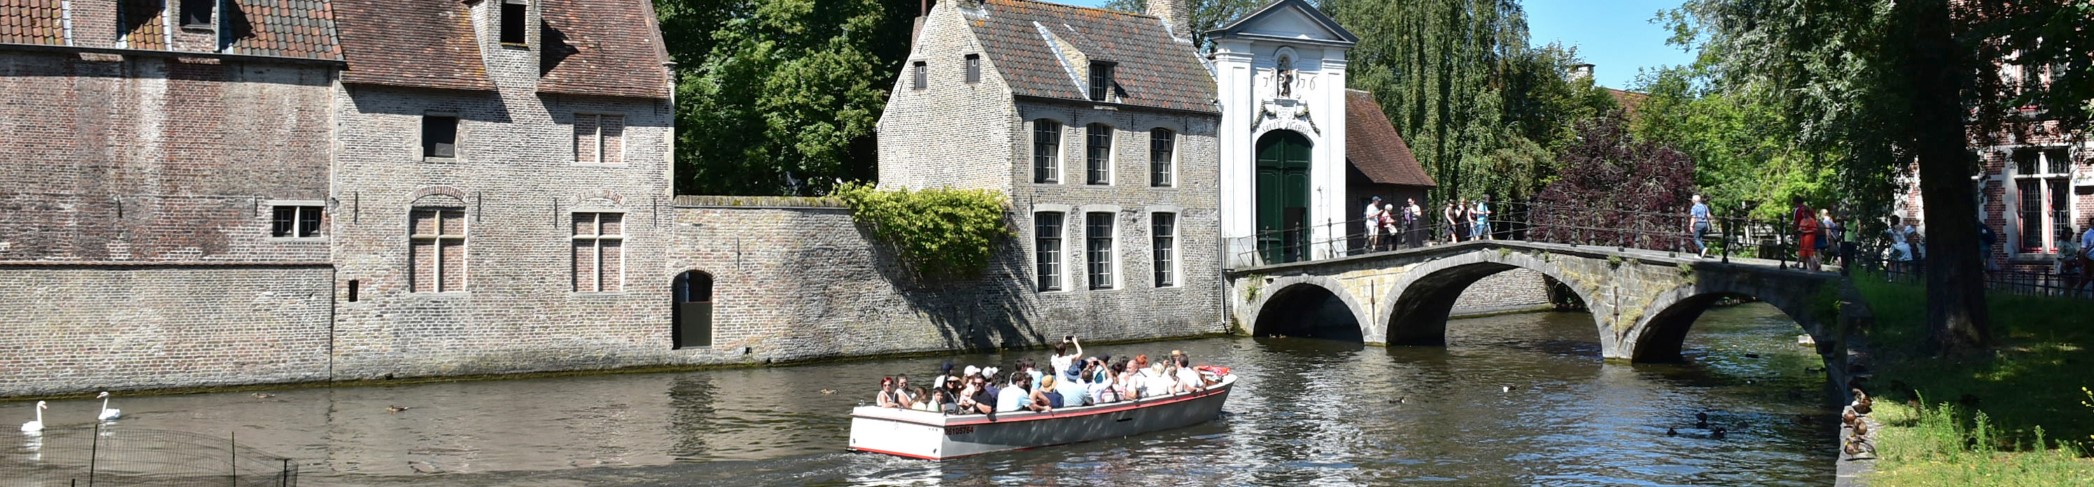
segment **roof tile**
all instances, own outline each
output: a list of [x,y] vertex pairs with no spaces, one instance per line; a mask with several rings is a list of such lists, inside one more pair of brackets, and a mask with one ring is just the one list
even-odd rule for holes
[[542,0],[541,79],[538,85],[539,92],[662,99],[670,96],[668,57],[657,27],[652,4],[645,0]]
[[1405,141],[1394,128],[1384,111],[1369,92],[1347,89],[1346,93],[1346,157],[1351,164],[1374,183],[1435,187],[1437,183],[1424,171]]
[[338,44],[333,11],[328,0],[232,0],[226,21],[235,34],[236,38],[227,51],[242,54],[315,59],[342,60],[342,53]]
[[19,44],[65,45],[62,20],[63,10],[60,0],[0,0],[0,43]]
[[336,26],[340,34],[342,55],[348,64],[341,77],[343,83],[469,90],[493,90],[493,85],[488,79],[471,22],[470,8],[459,0],[332,0]]
[[1204,112],[1217,112],[1213,102],[1215,83],[1190,43],[1172,38],[1160,19],[1151,16],[1025,0],[985,0],[978,11],[968,13],[970,24],[994,67],[1007,80],[1014,95],[1087,101],[1083,88],[1068,73],[1037,25],[1060,34],[1072,29],[1079,34],[1072,37],[1082,50],[1100,50],[1085,55],[1116,62],[1113,72],[1124,105]]

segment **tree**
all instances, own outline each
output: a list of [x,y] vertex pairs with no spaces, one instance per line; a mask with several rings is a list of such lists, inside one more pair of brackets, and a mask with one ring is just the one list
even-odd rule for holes
[[1626,116],[1619,110],[1579,123],[1577,141],[1561,152],[1562,175],[1541,191],[1531,217],[1534,227],[1528,231],[1534,240],[1627,246],[1654,249],[1684,249],[1687,222],[1683,214],[1693,190],[1695,161],[1673,147],[1632,137]]
[[[1797,147],[1784,115],[1757,86],[1724,91],[1709,90],[1706,70],[1693,66],[1666,67],[1643,77],[1639,84],[1648,97],[1639,105],[1632,131],[1639,139],[1674,146],[1696,161],[1695,185],[1721,217],[1743,216],[1759,222],[1778,221],[1788,216],[1790,197],[1801,197],[1810,202],[1835,202],[1843,208],[1856,208],[1857,201],[1836,191],[1837,172],[1833,165],[1817,162],[1828,159],[1826,154]],[[1862,207],[1880,206],[1886,191]]]
[[917,5],[875,0],[655,0],[671,58],[678,63],[678,148],[676,159],[679,193],[748,194],[821,193],[835,180],[869,180],[876,177],[875,124],[908,49],[910,26]]
[[1349,56],[1348,84],[1374,93],[1429,174],[1439,183],[1433,196],[1439,199],[1493,195],[1503,199],[1526,199],[1558,174],[1552,154],[1572,140],[1574,122],[1614,108],[1614,101],[1588,79],[1572,80],[1565,75],[1577,59],[1574,51],[1554,45],[1538,49],[1529,47],[1523,9],[1514,0],[1323,0],[1320,7],[1362,39]]
[[[2088,26],[2094,7],[2081,0],[2036,0],[2009,2],[1930,0],[1691,0],[1673,15],[1675,28],[1685,36],[1708,34],[1703,46],[1722,56],[1712,66],[1715,81],[1729,88],[1761,86],[1804,148],[1835,155],[1842,190],[1850,194],[1884,194],[1894,175],[1916,166],[1924,205],[1931,214],[1974,215],[1974,188],[1968,183],[1978,164],[1970,144],[2013,133],[2034,123],[2056,123],[2075,130],[2086,124],[2089,98],[2088,53],[2094,46]],[[1938,258],[1926,260],[1927,312],[1931,342],[1940,353],[1952,353],[1980,347],[1990,341],[1980,260],[1964,258]],[[1950,216],[1928,221],[1930,255],[1973,256],[1978,248],[1976,221]],[[2002,66],[2024,72],[2051,71],[2055,76],[2030,82],[2007,82]]]

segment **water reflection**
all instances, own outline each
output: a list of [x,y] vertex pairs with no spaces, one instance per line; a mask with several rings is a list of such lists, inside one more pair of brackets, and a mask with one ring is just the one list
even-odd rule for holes
[[[1320,340],[1227,338],[1090,348],[1116,356],[1184,349],[1197,360],[1229,365],[1244,377],[1218,422],[1131,438],[932,463],[841,451],[848,430],[847,409],[868,400],[882,375],[932,376],[948,358],[919,358],[701,372],[277,391],[273,397],[232,394],[126,398],[124,426],[237,436],[241,444],[304,461],[302,481],[317,485],[483,485],[685,485],[723,481],[752,485],[817,483],[999,485],[1070,485],[1179,483],[1365,485],[1435,481],[1558,485],[1822,483],[1831,479],[1831,421],[1797,423],[1797,415],[1829,415],[1816,393],[1824,381],[1816,355],[1793,343],[1795,326],[1766,306],[1711,310],[1688,338],[1689,365],[1604,365],[1588,315],[1517,315],[1451,322],[1448,347],[1372,347]],[[96,405],[84,400],[52,403],[54,428],[89,424]],[[1715,441],[1693,427],[1693,413],[1705,410],[1732,429],[1731,438]],[[1004,364],[1042,351],[952,358],[957,363]],[[31,443],[9,453],[0,464],[38,461]],[[1665,437],[1667,426],[1681,429],[1681,437]]]

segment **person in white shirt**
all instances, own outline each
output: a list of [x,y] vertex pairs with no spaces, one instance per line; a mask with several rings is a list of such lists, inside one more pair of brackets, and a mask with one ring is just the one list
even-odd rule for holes
[[1366,232],[1366,251],[1370,252],[1379,248],[1382,209],[1380,196],[1373,196],[1363,212],[1363,222]]
[[1030,377],[1021,372],[1014,372],[1001,390],[997,393],[995,412],[1013,412],[1022,410],[1031,403],[1030,393],[1020,385],[1029,382]]
[[[1079,371],[1083,353],[1079,342],[1077,342],[1073,335],[1065,336],[1065,340],[1055,346],[1055,355],[1050,358],[1050,368],[1049,373],[1065,380],[1071,378]],[[1069,351],[1070,347],[1074,347],[1074,354]]]
[[1189,393],[1204,390],[1205,386],[1198,372],[1189,363],[1189,359],[1181,355],[1176,357],[1175,381],[1179,391]]

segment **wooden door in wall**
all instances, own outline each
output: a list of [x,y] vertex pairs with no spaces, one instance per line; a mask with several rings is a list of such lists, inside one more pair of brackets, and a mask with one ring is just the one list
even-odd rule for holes
[[712,346],[713,279],[710,274],[696,270],[680,273],[672,284],[672,348],[677,349]]
[[1296,132],[1282,130],[1271,132],[1259,139],[1257,146],[1256,201],[1257,248],[1263,263],[1279,263],[1306,260],[1308,246],[1310,149],[1312,145],[1307,138]]

